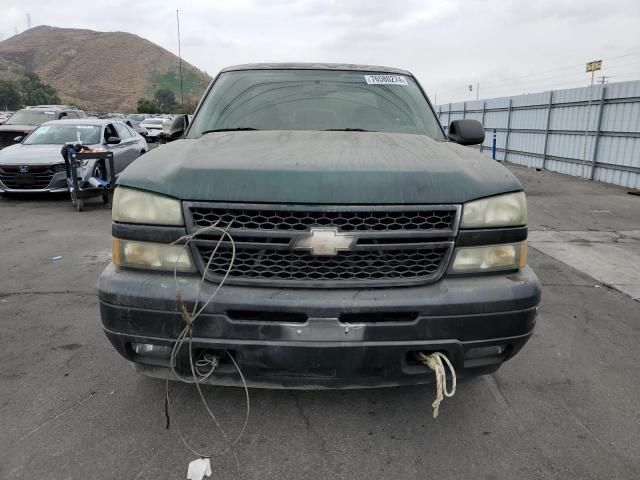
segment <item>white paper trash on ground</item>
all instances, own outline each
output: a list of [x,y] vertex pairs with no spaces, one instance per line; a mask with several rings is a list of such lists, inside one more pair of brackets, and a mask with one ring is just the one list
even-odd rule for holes
[[201,458],[190,462],[188,467],[187,480],[201,480],[205,477],[211,476],[212,472],[209,458]]

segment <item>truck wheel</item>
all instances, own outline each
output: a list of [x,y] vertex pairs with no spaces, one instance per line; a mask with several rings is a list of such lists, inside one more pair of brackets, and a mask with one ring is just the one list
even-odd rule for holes
[[103,194],[102,196],[102,200],[104,204],[109,204],[110,198],[111,197],[107,194]]
[[83,211],[84,207],[84,199],[78,198],[76,201],[76,208],[78,212],[79,212]]

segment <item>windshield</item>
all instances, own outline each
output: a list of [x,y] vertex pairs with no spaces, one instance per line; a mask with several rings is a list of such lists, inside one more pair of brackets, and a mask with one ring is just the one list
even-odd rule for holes
[[217,80],[198,113],[189,132],[189,137],[198,137],[206,131],[232,129],[287,130],[359,130],[400,133],[421,134],[439,140],[445,140],[440,127],[425,98],[412,76],[348,71],[304,70],[249,70],[223,73]]
[[63,145],[70,142],[77,143],[81,143],[85,145],[92,145],[100,143],[101,126],[92,125],[58,124],[60,125],[42,125],[32,132],[25,140],[22,144],[30,145],[53,144]]
[[41,125],[42,123],[56,119],[55,112],[51,111],[20,110],[15,113],[4,125]]
[[144,120],[146,118],[144,114],[132,114],[127,117],[127,118],[133,120],[140,122]]

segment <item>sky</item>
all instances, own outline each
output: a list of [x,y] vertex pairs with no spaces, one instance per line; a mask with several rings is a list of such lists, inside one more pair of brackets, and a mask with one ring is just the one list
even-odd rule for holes
[[589,85],[590,75],[585,72],[585,62],[603,59],[603,70],[596,75],[605,75],[612,82],[640,79],[640,0],[620,0],[609,2],[602,0],[440,0],[339,0],[113,0],[93,3],[86,0],[0,0],[0,40],[27,29],[27,13],[31,18],[31,24],[105,31],[126,31],[148,39],[177,54],[176,9],[180,10],[183,59],[212,75],[225,66],[242,63],[290,61],[356,63],[393,66],[407,69],[416,75],[434,103],[443,103],[486,98]]

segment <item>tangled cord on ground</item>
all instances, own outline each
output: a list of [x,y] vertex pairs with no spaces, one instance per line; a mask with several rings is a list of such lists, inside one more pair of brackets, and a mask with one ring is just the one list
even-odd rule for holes
[[[170,427],[170,418],[174,416],[171,405],[169,391],[170,374],[182,382],[195,384],[202,404],[218,430],[220,431],[227,446],[223,451],[207,453],[196,450],[187,442],[181,431],[178,427],[177,432],[184,445],[194,454],[202,458],[209,458],[226,455],[230,450],[233,454],[238,474],[240,470],[238,458],[234,447],[242,436],[247,426],[250,412],[250,402],[247,384],[244,376],[234,357],[229,351],[225,350],[225,354],[229,357],[240,377],[243,385],[246,399],[246,412],[243,426],[235,439],[231,441],[207,402],[200,385],[212,375],[217,367],[219,360],[214,354],[208,353],[202,354],[194,361],[192,341],[193,337],[193,324],[207,307],[211,304],[224,284],[232,269],[235,260],[236,252],[235,242],[228,232],[229,227],[233,222],[233,218],[226,228],[219,227],[218,222],[195,232],[181,237],[172,243],[174,245],[184,241],[175,265],[192,240],[203,233],[213,231],[217,232],[221,235],[204,269],[195,297],[193,308],[190,313],[183,301],[177,274],[177,266],[174,270],[174,279],[176,287],[176,299],[181,316],[186,325],[177,338],[171,352],[169,367],[165,383],[165,403],[166,429]],[[200,297],[208,269],[221,244],[226,238],[232,246],[231,260],[225,274],[213,292],[199,309]],[[191,377],[183,377],[176,369],[176,358],[185,343],[187,343]]]
[[[433,370],[436,376],[436,398],[432,404],[433,412],[433,417],[437,419],[440,404],[445,396],[449,398],[455,394],[456,388],[456,374],[454,369],[446,355],[440,352],[434,352],[428,355],[421,352],[419,354],[420,359],[424,365]],[[444,360],[450,370],[451,376],[451,389],[450,392],[447,388],[446,374],[442,359]]]

